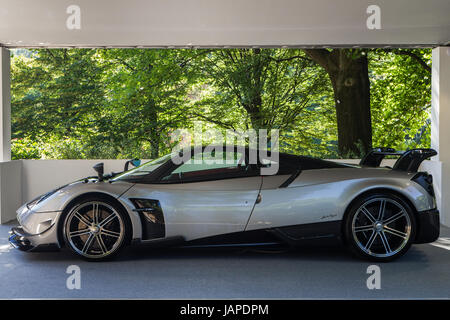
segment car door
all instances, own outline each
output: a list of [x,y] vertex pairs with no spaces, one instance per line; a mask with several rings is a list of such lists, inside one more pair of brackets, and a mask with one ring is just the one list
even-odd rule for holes
[[[262,183],[262,178],[254,167],[246,163],[245,154],[235,151],[222,151],[222,157],[232,158],[236,160],[232,163],[209,163],[207,154],[203,154],[202,163],[196,163],[193,155],[190,159],[170,170],[160,177],[158,183],[143,184],[139,182],[122,197],[131,198],[141,198],[158,201],[164,218],[165,237],[181,236],[188,240],[198,239],[223,234],[244,231],[253,209]],[[216,161],[219,157],[216,152],[215,157]],[[234,152],[231,156],[226,152]]]
[[260,201],[255,207],[246,229],[248,231],[266,228],[312,224],[323,222],[332,222],[340,219],[339,212],[343,211],[342,203],[338,201],[346,187],[345,183],[331,177],[336,175],[334,168],[339,167],[339,165],[326,161],[304,157],[298,157],[284,154],[280,155],[279,170],[277,174],[272,176],[264,176],[260,194]]

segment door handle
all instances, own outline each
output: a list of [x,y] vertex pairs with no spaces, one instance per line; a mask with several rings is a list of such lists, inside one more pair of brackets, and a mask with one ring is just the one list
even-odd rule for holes
[[256,199],[256,202],[255,203],[257,204],[261,202],[262,198],[261,194],[259,193]]

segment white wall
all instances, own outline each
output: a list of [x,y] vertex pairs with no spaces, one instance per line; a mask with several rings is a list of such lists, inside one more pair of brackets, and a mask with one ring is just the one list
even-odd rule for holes
[[11,161],[11,142],[10,144],[11,136],[11,96],[10,89],[11,85],[10,80],[10,53],[8,49],[0,47],[0,161]]
[[22,160],[14,160],[16,161],[0,162],[0,223],[4,223],[11,220],[15,219],[16,215],[15,212],[22,203],[22,189],[21,191],[22,183]]
[[450,226],[450,124],[450,47],[439,47],[432,50],[432,97],[431,120],[431,147],[438,151],[438,155],[432,159],[432,175],[436,178],[435,182],[438,204],[441,211],[441,221],[445,226]]
[[[126,160],[17,160],[6,162],[0,162],[0,223],[4,223],[11,220],[15,219],[15,212],[18,207],[24,203],[48,191],[57,187],[88,176],[95,176],[96,174],[92,167],[99,162],[103,162],[105,173],[122,171]],[[434,175],[435,182],[440,181],[439,172],[432,168],[438,161],[424,161],[419,170],[430,170]],[[396,160],[387,159],[382,162],[382,166],[392,166]],[[359,164],[359,159],[343,160],[341,159],[337,160],[332,161],[352,163]],[[437,196],[440,197],[440,192],[436,186]],[[438,201],[438,208],[440,208],[440,201]],[[447,217],[443,221],[450,221]]]
[[96,176],[97,174],[92,167],[96,164],[102,162],[104,163],[104,170],[105,174],[112,172],[110,171],[119,172],[123,171],[126,160],[110,160],[22,160],[22,175],[21,179],[22,189],[22,202],[28,201],[50,190],[73,181],[89,176]]

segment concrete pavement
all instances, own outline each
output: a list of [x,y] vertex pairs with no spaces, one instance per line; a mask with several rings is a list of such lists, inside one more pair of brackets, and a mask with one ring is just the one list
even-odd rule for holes
[[[7,241],[8,231],[13,224],[0,225],[0,298],[184,298],[188,299],[241,298],[301,298],[314,299],[331,298],[344,299],[379,298],[383,299],[426,298],[450,298],[450,229],[442,227],[440,245],[414,245],[405,256],[391,263],[379,264],[381,271],[381,290],[369,290],[366,285],[367,277],[367,267],[373,263],[354,259],[343,247],[312,247],[295,250],[247,250],[240,248],[153,249],[142,247],[128,247],[118,259],[108,262],[91,263],[80,260],[67,251],[43,253],[27,253],[11,248]],[[69,265],[78,265],[81,271],[81,290],[69,290],[66,286],[66,281],[69,276],[66,272]]]

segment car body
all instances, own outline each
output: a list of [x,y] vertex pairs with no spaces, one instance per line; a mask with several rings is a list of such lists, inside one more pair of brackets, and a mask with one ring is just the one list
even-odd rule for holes
[[[275,161],[257,150],[236,147],[217,149],[189,149],[192,154],[177,163],[173,153],[107,179],[99,169],[99,177],[84,178],[47,193],[20,207],[16,212],[20,226],[12,229],[10,239],[13,245],[25,251],[36,251],[60,248],[65,245],[80,256],[89,260],[107,259],[115,255],[127,244],[144,243],[149,245],[192,246],[220,244],[233,245],[285,243],[294,246],[316,239],[338,239],[349,245],[354,253],[373,260],[389,261],[404,253],[412,243],[432,242],[439,236],[439,218],[430,174],[416,171],[422,160],[436,154],[432,149],[416,149],[400,154],[391,149],[373,149],[361,162],[361,166],[281,153]],[[393,168],[379,166],[385,155],[401,156]],[[262,175],[262,168],[278,165],[276,175]],[[253,152],[259,156],[254,164],[248,156]],[[230,163],[219,163],[218,159],[224,159],[231,159]],[[180,156],[187,154],[186,150],[175,154]],[[194,162],[201,155],[199,163]]]

